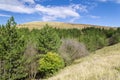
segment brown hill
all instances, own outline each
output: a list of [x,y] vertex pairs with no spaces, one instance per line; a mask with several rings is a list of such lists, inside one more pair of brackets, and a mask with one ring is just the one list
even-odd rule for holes
[[35,28],[36,29],[40,29],[46,25],[47,24],[52,27],[57,28],[66,28],[64,29],[72,28],[83,29],[81,28],[91,27],[102,28],[106,28],[107,29],[111,27],[105,26],[94,25],[84,24],[74,24],[70,23],[56,22],[29,22],[24,24],[19,24],[18,27],[21,28],[27,28],[31,29]]

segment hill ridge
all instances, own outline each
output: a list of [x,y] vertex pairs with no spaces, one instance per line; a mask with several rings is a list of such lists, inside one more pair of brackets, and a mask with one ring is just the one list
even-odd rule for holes
[[19,24],[18,27],[21,28],[25,27],[26,29],[26,27],[30,29],[36,28],[34,29],[40,29],[47,24],[50,26],[54,27],[55,28],[63,28],[68,29],[75,28],[80,29],[88,27],[92,27],[101,28],[111,28],[113,27],[105,26],[96,25],[88,24],[78,24],[74,23],[76,24],[72,23],[58,22],[42,22],[38,21],[35,21],[26,23],[22,24]]

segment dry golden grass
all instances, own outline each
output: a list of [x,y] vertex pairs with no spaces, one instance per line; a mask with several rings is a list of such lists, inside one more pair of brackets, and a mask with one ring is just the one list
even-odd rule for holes
[[93,25],[83,24],[73,24],[60,22],[28,22],[30,23],[20,24],[17,26],[20,28],[26,28],[26,27],[30,29],[36,28],[34,29],[40,29],[47,24],[52,27],[57,28],[63,28],[67,29],[70,28],[74,28],[81,29],[87,27],[93,27],[94,26],[98,28],[108,28],[110,27],[100,26]]
[[57,74],[47,80],[120,80],[120,43],[113,46],[107,47],[106,47],[100,50],[97,50],[94,55],[94,53],[93,53],[90,55],[81,59],[75,61],[73,65],[67,67],[62,70]]

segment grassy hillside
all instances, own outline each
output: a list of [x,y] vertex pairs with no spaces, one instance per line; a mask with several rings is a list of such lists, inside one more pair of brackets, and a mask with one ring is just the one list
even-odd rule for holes
[[106,47],[102,49],[98,50],[92,54],[88,56],[81,59],[75,61],[73,65],[67,67],[59,72],[59,73],[52,77],[47,80],[120,80],[120,43],[112,46]]
[[102,27],[107,28],[109,27],[105,26],[99,26],[95,25],[83,24],[73,24],[69,23],[57,22],[28,22],[30,23],[20,24],[18,26],[19,28],[26,27],[28,27],[30,29],[37,28],[35,29],[40,29],[45,25],[47,24],[53,27],[60,28],[75,28],[79,29],[87,27],[91,27],[96,26],[94,27],[104,28]]

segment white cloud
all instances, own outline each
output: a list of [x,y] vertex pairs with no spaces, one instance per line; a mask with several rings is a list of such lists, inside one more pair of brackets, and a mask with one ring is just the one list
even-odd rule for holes
[[10,17],[10,15],[0,14],[0,17]]
[[8,5],[0,4],[0,9],[3,10],[13,12],[21,13],[25,13],[29,14],[34,12],[34,9],[28,8],[24,6],[14,6]]
[[56,16],[49,16],[45,15],[42,17],[42,21],[47,21],[56,20],[57,19]]
[[79,10],[81,12],[88,12],[87,8],[88,7],[80,4],[73,4],[69,6],[75,10]]
[[[14,0],[10,1],[12,0],[0,0],[0,10],[8,11],[12,12],[23,13],[28,13],[26,14],[34,13],[36,11],[34,9],[26,6],[25,5],[23,2],[24,1]],[[27,1],[28,0],[26,0],[26,1]]]
[[[38,13],[42,16],[42,20],[45,21],[55,20],[59,19],[74,18],[71,20],[74,20],[80,18],[80,16],[79,12],[87,12],[87,7],[79,4],[73,4],[66,6],[49,6],[51,5],[47,6],[44,6],[40,4],[35,3],[35,0],[11,0],[13,1],[9,0],[0,0],[0,10],[1,10],[17,13],[25,13],[27,14]],[[28,5],[24,4],[27,3],[28,3]]]
[[76,5],[62,6],[48,6],[46,7],[39,4],[37,5],[36,6],[36,10],[38,10],[41,14],[42,12],[43,18],[42,17],[43,21],[54,20],[58,19],[56,18],[60,18],[64,19],[69,17],[74,18],[79,18],[80,16],[80,14],[76,11],[82,11],[86,12],[88,10],[86,8],[80,5]]

